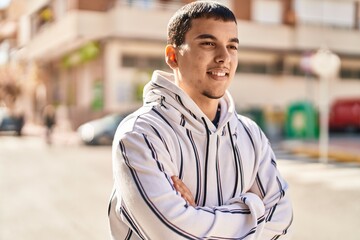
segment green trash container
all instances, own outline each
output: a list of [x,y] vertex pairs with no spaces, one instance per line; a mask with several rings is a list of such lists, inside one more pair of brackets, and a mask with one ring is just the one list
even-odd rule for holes
[[257,107],[254,107],[250,108],[243,110],[239,112],[240,114],[245,116],[251,119],[258,124],[260,128],[264,131],[267,129],[265,129],[266,125],[265,122],[265,118],[264,113],[262,109]]
[[319,132],[318,119],[318,115],[316,110],[310,102],[303,101],[301,102],[297,102],[293,103],[288,107],[286,116],[285,127],[285,133],[287,138],[296,139],[313,139],[318,138]]

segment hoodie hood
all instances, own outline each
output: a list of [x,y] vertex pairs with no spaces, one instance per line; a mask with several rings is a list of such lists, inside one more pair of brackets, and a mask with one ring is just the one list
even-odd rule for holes
[[168,118],[194,131],[205,133],[207,128],[211,132],[216,132],[223,128],[229,120],[235,113],[235,109],[233,101],[228,91],[224,95],[220,100],[221,112],[218,128],[215,127],[212,122],[202,111],[196,104],[182,89],[175,85],[174,76],[173,74],[157,70],[153,73],[151,81],[144,87],[143,95],[144,105],[155,105],[160,104],[163,110],[167,115]]

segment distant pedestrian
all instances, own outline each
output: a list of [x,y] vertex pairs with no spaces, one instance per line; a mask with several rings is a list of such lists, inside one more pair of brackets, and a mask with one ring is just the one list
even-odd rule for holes
[[54,126],[56,123],[56,119],[55,108],[51,105],[47,105],[44,109],[43,114],[43,118],[44,124],[46,128],[46,143],[49,145],[53,144],[52,143],[52,134]]

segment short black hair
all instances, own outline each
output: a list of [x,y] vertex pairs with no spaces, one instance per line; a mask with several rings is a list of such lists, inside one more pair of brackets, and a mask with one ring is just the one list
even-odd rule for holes
[[181,46],[184,42],[185,38],[185,34],[188,32],[191,27],[191,22],[193,19],[206,18],[212,18],[216,20],[221,20],[226,22],[231,21],[237,23],[236,18],[231,10],[225,6],[216,2],[212,1],[196,1],[185,5],[181,8],[173,15],[168,24],[167,35],[167,43],[173,45],[177,47]]

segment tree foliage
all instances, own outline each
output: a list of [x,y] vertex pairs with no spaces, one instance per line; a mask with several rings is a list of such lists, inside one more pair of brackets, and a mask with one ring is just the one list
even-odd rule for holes
[[18,97],[20,96],[21,92],[21,88],[16,79],[7,69],[1,69],[0,72],[0,103],[4,103],[7,107],[12,108],[14,105]]

